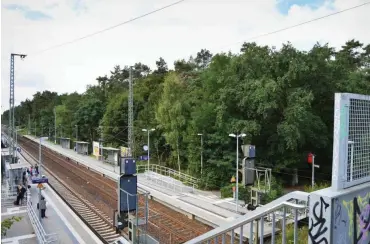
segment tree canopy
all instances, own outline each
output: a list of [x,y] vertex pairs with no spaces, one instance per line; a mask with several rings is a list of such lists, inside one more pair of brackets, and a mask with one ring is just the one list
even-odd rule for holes
[[[142,146],[146,144],[147,136],[141,129],[146,128],[157,128],[151,135],[151,161],[200,176],[200,161],[201,145],[198,133],[202,133],[204,138],[204,173],[201,178],[208,188],[218,188],[228,183],[235,170],[235,153],[236,141],[227,135],[231,133],[247,133],[241,143],[257,145],[257,164],[268,165],[275,170],[306,168],[305,157],[309,151],[314,151],[322,166],[321,171],[329,175],[331,170],[334,99],[334,92],[345,92],[370,94],[370,45],[365,45],[356,40],[349,40],[338,50],[327,45],[316,44],[308,51],[300,51],[287,42],[281,49],[249,43],[244,43],[239,54],[227,53],[212,54],[209,50],[203,49],[197,53],[196,58],[180,59],[174,62],[174,70],[170,70],[162,57],[156,62],[157,68],[152,71],[147,65],[140,63],[133,65],[134,90],[134,126],[135,148],[134,154],[138,156],[144,154]],[[78,126],[80,140],[93,141],[103,137],[104,143],[115,147],[127,145],[127,110],[129,66],[115,66],[110,75],[96,78],[97,84],[88,86],[85,93],[58,94],[54,92],[46,91],[36,93],[32,99],[24,101],[16,107],[15,116],[16,124],[27,128],[29,116],[33,134],[45,133],[49,130],[54,131],[54,106],[56,111],[58,135],[74,138],[76,134],[74,128]],[[2,115],[5,124],[8,118],[8,110]]]

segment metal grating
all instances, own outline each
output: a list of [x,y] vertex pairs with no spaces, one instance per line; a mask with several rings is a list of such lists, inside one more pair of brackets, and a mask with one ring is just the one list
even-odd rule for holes
[[360,180],[365,178],[370,177],[370,100],[359,99],[349,98],[348,116],[348,134],[347,165],[346,176],[347,182],[351,182]]

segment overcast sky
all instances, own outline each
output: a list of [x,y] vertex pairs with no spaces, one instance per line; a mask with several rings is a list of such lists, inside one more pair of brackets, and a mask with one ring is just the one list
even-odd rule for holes
[[[84,92],[87,84],[96,84],[95,78],[109,73],[115,65],[129,65],[140,62],[155,68],[155,61],[162,56],[171,68],[174,60],[188,57],[195,54],[202,48],[207,48],[213,53],[230,50],[234,52],[238,51],[242,42],[256,36],[367,2],[367,0],[188,0],[172,7],[90,38],[39,54],[32,54],[52,46],[72,40],[141,15],[176,1],[164,0],[42,0],[35,1],[25,0],[3,0],[1,8],[1,71],[1,102],[4,110],[9,108],[9,77],[10,53],[24,53],[30,55],[23,61],[16,59],[15,93],[15,103],[18,104],[38,91],[49,90],[60,93],[69,92]],[[288,41],[300,49],[308,49],[317,42],[327,43],[338,48],[348,40],[353,38],[365,43],[370,43],[370,4],[363,7],[296,28],[253,40],[260,44],[265,44],[278,47]]]

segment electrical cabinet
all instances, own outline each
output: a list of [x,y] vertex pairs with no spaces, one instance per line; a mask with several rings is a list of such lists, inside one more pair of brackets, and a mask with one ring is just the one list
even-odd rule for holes
[[120,183],[119,190],[119,212],[127,212],[131,211],[136,210],[137,196],[137,176],[129,176],[121,175],[120,178],[119,185]]
[[121,162],[121,174],[126,175],[131,175],[136,174],[136,160],[134,159],[123,159]]
[[256,150],[254,145],[243,145],[242,148],[244,155],[244,157],[251,158],[255,158],[256,156]]

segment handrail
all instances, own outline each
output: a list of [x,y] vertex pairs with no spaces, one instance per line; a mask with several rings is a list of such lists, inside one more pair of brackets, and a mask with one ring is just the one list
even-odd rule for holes
[[[32,206],[32,203],[29,197],[27,200],[27,212],[36,235],[39,242],[39,243],[44,244],[48,244],[53,243],[58,241],[57,234],[55,233],[47,234],[44,229],[42,225],[36,212]],[[30,195],[29,193],[28,191],[28,195]]]
[[[257,209],[252,212],[248,212],[247,214],[243,216],[238,218],[232,222],[225,223],[217,228],[210,231],[187,242],[186,243],[190,244],[201,243],[205,242],[222,237],[223,240],[230,231],[232,240],[236,231],[238,234],[243,235],[243,226],[249,224],[250,229],[250,233],[249,238],[253,238],[253,225],[254,221],[259,221],[262,226],[265,217],[272,213],[273,216],[272,233],[275,233],[275,212],[278,210],[283,208],[283,222],[282,226],[283,236],[283,240],[285,240],[285,228],[286,222],[287,208],[291,208],[294,209],[294,232],[299,231],[297,226],[299,211],[307,208],[307,205],[304,205],[288,202],[289,200],[294,199],[297,201],[304,201],[308,204],[308,193],[300,192],[297,191],[289,193]],[[261,238],[263,235],[263,230],[261,230]],[[297,243],[296,238],[294,243]],[[239,230],[235,229],[239,228]]]
[[[160,185],[161,185],[168,188],[168,189],[176,191],[178,188],[182,194],[182,192],[186,192],[183,190],[186,189],[191,192],[194,192],[194,188],[195,186],[193,183],[192,187],[185,185],[180,181],[177,180],[173,178],[167,179],[169,178],[165,178],[166,176],[159,174],[155,172],[146,172],[146,176],[148,180],[155,181],[158,185],[158,180],[159,181],[164,184],[159,184]],[[170,186],[172,185],[173,187]]]
[[[152,171],[158,173],[162,175],[169,176],[173,178],[174,178],[178,177],[180,181],[185,182],[183,183],[188,183],[194,186],[194,187],[198,187],[199,180],[198,179],[194,177],[176,170],[160,165],[155,164],[151,164],[149,167],[149,171]],[[148,166],[146,165],[137,165],[137,172],[143,171],[141,170],[144,169],[144,171],[148,171]]]

